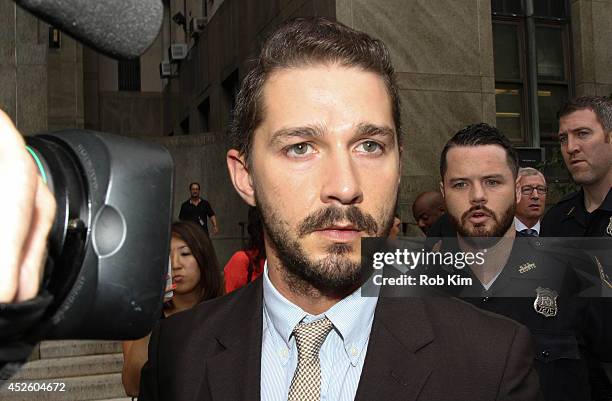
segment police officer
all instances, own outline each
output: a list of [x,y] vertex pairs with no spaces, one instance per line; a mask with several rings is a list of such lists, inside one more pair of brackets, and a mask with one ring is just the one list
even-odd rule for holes
[[442,179],[441,191],[445,199],[448,218],[457,231],[456,239],[444,238],[440,251],[482,253],[482,263],[475,262],[460,270],[457,265],[441,266],[448,275],[470,278],[471,282],[461,281],[456,285],[447,280],[445,290],[481,308],[510,317],[525,325],[531,330],[536,348],[535,366],[539,374],[543,394],[548,401],[591,401],[591,393],[586,355],[595,355],[600,360],[612,360],[612,340],[609,336],[611,325],[602,312],[603,305],[583,296],[601,283],[591,259],[566,248],[562,253],[539,238],[521,236],[516,232],[513,221],[516,205],[520,199],[520,191],[516,185],[518,159],[508,140],[493,127],[482,123],[464,128],[449,140],[442,153],[440,166]]
[[[541,236],[572,237],[600,237],[600,241],[591,241],[581,244],[590,246],[592,253],[596,253],[596,259],[602,280],[608,291],[612,290],[612,255],[609,250],[612,236],[612,99],[608,97],[586,96],[571,100],[564,104],[559,112],[559,132],[558,136],[564,161],[574,181],[581,185],[581,189],[563,198],[546,213],[542,222]],[[594,357],[590,362],[594,400],[612,400],[612,385],[609,378]],[[609,303],[611,298],[603,298],[600,303]],[[612,373],[612,367],[608,365],[607,369]]]
[[559,140],[564,161],[575,182],[581,185],[582,189],[567,196],[549,210],[542,221],[542,236],[566,236],[612,237],[612,98],[589,96],[577,98],[567,102],[559,112]]

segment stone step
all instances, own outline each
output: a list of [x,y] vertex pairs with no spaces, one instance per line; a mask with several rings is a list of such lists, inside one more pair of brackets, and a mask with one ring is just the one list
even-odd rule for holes
[[55,341],[43,341],[40,345],[40,359],[47,359],[77,356],[107,354],[118,353],[122,352],[121,342],[117,341],[83,340],[59,340]]
[[[16,381],[12,380],[3,383],[0,389],[0,401],[81,401],[115,399],[125,399],[125,393],[121,381],[121,373],[80,377],[51,379],[50,380]],[[16,384],[31,383],[39,391],[15,391]],[[42,391],[41,386],[48,383],[59,383],[59,386],[53,386],[58,390],[54,391]],[[13,384],[13,391],[8,387]]]
[[130,397],[126,397],[128,398],[116,398],[110,399],[98,400],[94,400],[97,401],[132,401],[132,398]]
[[29,380],[59,378],[96,375],[111,373],[118,373],[122,372],[123,355],[119,353],[117,354],[109,354],[69,357],[49,359],[42,359],[26,363],[21,370],[12,380]]
[[111,399],[97,400],[93,400],[96,401],[132,401],[132,398],[130,397],[126,397],[124,398],[115,398]]

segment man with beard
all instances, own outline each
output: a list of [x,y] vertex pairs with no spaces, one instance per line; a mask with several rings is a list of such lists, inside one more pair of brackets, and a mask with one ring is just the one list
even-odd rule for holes
[[532,369],[529,334],[523,326],[452,299],[396,299],[361,296],[361,237],[386,237],[392,224],[400,177],[401,138],[399,96],[388,51],[382,42],[338,23],[320,18],[307,18],[285,23],[265,42],[254,69],[244,78],[237,100],[233,130],[233,145],[226,158],[234,188],[247,203],[258,207],[263,219],[267,260],[263,274],[247,286],[220,299],[203,304],[161,322],[151,337],[148,362],[143,369],[140,400],[335,400],[481,401],[498,399],[523,401],[537,399],[537,377]]
[[477,124],[466,127],[451,138],[443,149],[440,162],[441,190],[445,200],[449,219],[457,231],[456,238],[444,238],[440,250],[454,252],[482,252],[484,262],[461,269],[450,266],[443,266],[444,271],[471,279],[471,285],[449,287],[448,291],[483,309],[510,317],[530,328],[536,344],[536,367],[545,399],[551,401],[591,401],[585,354],[592,353],[602,359],[612,359],[609,319],[605,319],[600,305],[582,295],[594,286],[588,278],[597,274],[589,259],[553,248],[537,239],[516,232],[513,220],[516,206],[521,198],[521,187],[517,184],[518,158],[510,143],[497,129],[486,124]]

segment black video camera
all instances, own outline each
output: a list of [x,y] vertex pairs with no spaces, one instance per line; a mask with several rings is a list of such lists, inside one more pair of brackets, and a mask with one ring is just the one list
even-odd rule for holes
[[147,334],[160,315],[165,281],[169,260],[170,225],[172,212],[173,162],[169,152],[161,146],[128,138],[84,130],[65,130],[26,138],[28,150],[35,161],[41,176],[54,195],[57,203],[57,213],[48,241],[49,253],[41,287],[53,294],[54,300],[45,319],[45,338],[54,339],[121,339],[138,338]]

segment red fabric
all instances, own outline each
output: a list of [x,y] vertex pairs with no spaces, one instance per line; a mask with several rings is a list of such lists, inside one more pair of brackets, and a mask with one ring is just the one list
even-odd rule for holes
[[[224,268],[225,289],[225,293],[228,293],[244,286],[247,284],[248,270],[251,258],[253,259],[257,256],[258,252],[257,250],[248,250],[246,251],[242,250],[235,253],[230,259]],[[261,259],[259,262],[259,266],[255,266],[251,277],[251,281],[254,281],[263,271],[265,260]]]

